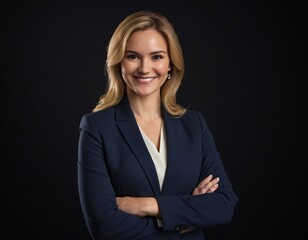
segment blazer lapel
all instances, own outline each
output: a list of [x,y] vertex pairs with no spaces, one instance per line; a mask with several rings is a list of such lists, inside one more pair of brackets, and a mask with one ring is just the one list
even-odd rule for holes
[[164,121],[167,141],[167,168],[164,180],[162,191],[162,193],[167,193],[171,190],[177,187],[176,178],[178,169],[180,165],[179,162],[181,158],[179,156],[179,149],[181,146],[181,137],[177,134],[178,132],[181,128],[180,123],[181,125],[180,120],[169,115],[166,110],[163,110]]
[[116,107],[116,114],[115,118],[117,126],[125,141],[136,158],[142,167],[149,182],[150,182],[154,195],[160,195],[160,189],[158,180],[157,175],[153,161],[150,155],[144,142],[138,126],[130,106],[126,95],[125,94],[120,103]]

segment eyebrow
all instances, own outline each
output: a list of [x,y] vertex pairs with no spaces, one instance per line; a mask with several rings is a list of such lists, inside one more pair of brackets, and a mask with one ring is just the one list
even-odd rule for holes
[[[158,51],[154,51],[149,54],[153,55],[155,54],[159,54],[163,53],[164,54],[168,54],[164,51],[160,50]],[[131,50],[127,50],[126,52],[125,50],[125,53],[129,53],[139,55],[139,53],[135,51]]]

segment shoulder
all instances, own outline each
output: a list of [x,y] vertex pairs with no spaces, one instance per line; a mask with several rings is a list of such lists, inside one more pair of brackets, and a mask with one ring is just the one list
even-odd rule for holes
[[199,131],[203,132],[208,130],[207,121],[206,123],[205,117],[200,111],[196,110],[188,109],[184,115],[180,117],[181,120],[183,124],[190,128],[191,128],[195,131]]
[[196,129],[204,128],[205,124],[205,120],[201,112],[196,110],[188,109],[187,109],[185,113],[179,117],[175,117],[170,115],[169,113],[165,114],[165,119],[168,123],[172,124],[176,124],[178,126],[182,125],[183,126],[186,128],[191,129],[189,128]]
[[97,126],[99,126],[107,123],[114,119],[114,117],[115,107],[109,107],[109,108],[97,111],[98,112],[92,112],[84,114],[81,118],[80,125],[79,127],[82,128],[87,128]]
[[205,119],[203,115],[200,111],[196,110],[189,109],[179,118],[183,121],[187,121],[198,122],[202,121],[201,122],[205,121]]

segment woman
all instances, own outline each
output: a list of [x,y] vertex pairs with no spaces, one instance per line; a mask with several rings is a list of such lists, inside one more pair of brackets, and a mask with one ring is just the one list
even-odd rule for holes
[[108,46],[106,69],[108,80],[108,85],[105,93],[91,113],[84,115],[81,121],[78,158],[78,182],[81,204],[86,223],[93,239],[133,240],[144,239],[204,239],[202,229],[212,226],[229,222],[232,218],[237,199],[227,175],[211,134],[202,115],[196,111],[185,109],[176,102],[176,95],[184,74],[184,60],[178,38],[170,22],[161,14],[145,11],[141,11],[132,14],[123,20],[116,29]]

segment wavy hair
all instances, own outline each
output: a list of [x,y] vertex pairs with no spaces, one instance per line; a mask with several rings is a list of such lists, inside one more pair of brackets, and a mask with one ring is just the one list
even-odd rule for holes
[[182,81],[184,75],[185,69],[183,54],[178,37],[172,25],[168,19],[161,14],[149,11],[138,11],[128,16],[118,25],[109,42],[107,49],[107,59],[105,67],[105,71],[107,78],[107,86],[104,94],[100,96],[99,101],[93,110],[93,112],[108,108],[115,105],[120,102],[125,93],[126,87],[125,83],[122,79],[120,65],[125,53],[127,42],[132,33],[149,29],[153,29],[161,33],[167,43],[171,69],[171,78],[166,80],[161,89],[161,97],[162,103],[168,113],[176,117],[182,116],[187,110],[176,102],[176,95]]

